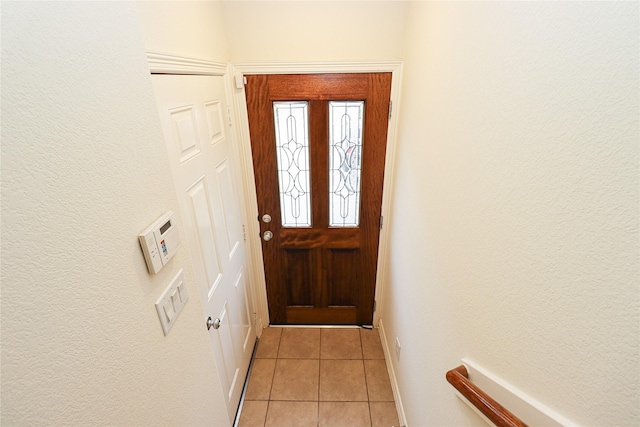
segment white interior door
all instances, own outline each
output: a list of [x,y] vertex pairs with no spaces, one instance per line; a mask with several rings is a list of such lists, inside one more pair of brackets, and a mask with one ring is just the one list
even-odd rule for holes
[[219,376],[224,389],[229,416],[232,423],[235,416],[256,338],[246,280],[246,259],[239,209],[240,204],[232,144],[223,114],[227,107],[223,76],[152,75],[153,82],[171,167],[189,247],[192,254],[204,312],[203,329],[208,318],[221,320],[219,328],[210,327],[209,333]]

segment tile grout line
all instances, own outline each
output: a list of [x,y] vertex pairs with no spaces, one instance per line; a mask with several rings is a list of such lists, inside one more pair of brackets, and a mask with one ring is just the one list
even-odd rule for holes
[[316,425],[319,427],[320,425],[320,398],[319,400],[320,392],[321,369],[322,345],[322,329],[320,329],[319,349],[318,356],[318,387],[317,396],[318,400],[317,405],[317,414]]
[[364,375],[365,379],[365,386],[367,394],[367,404],[368,408],[370,425],[373,426],[373,418],[371,412],[371,404],[368,387],[367,375],[366,370],[366,366],[364,362],[364,349],[362,335],[362,330],[359,331],[359,332],[362,349],[363,359],[362,359]]
[[274,368],[271,380],[271,385],[269,389],[269,393],[267,403],[267,410],[265,414],[265,418],[263,427],[267,426],[266,425],[268,412],[271,405],[271,394],[275,377],[276,370],[278,363],[278,359],[281,341],[282,339],[283,332],[281,329],[279,336],[277,348]]
[[[363,365],[363,370],[365,382],[365,386],[367,394],[367,402],[371,401],[370,400],[368,386],[367,376],[366,371],[366,367],[364,361],[364,352],[362,361]],[[362,345],[362,334],[363,333],[359,332],[361,343],[361,347]]]

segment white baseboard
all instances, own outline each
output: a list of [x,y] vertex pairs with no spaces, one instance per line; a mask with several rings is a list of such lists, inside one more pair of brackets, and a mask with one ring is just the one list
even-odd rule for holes
[[394,367],[392,363],[392,354],[388,346],[388,342],[385,333],[382,319],[380,319],[378,323],[378,327],[388,372],[394,397],[399,420],[400,426],[407,427],[407,422],[397,381],[397,379]]

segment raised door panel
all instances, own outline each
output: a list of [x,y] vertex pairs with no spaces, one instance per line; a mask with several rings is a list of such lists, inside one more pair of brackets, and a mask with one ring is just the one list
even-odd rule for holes
[[234,252],[240,245],[238,232],[240,227],[237,219],[239,218],[235,201],[233,185],[229,161],[230,160],[226,159],[216,166],[217,181],[222,201],[221,206],[226,226],[225,231],[226,245],[229,249],[227,255],[229,259],[233,258]]
[[351,306],[355,307],[357,304],[356,293],[359,286],[359,279],[358,275],[359,267],[359,255],[357,250],[347,250],[329,249],[325,251],[325,264],[327,268],[328,306]]
[[226,385],[225,389],[229,402],[233,399],[238,381],[239,368],[236,362],[236,356],[233,343],[232,335],[231,322],[229,310],[229,301],[225,301],[223,306],[217,317],[221,322],[215,338],[218,342],[218,347],[222,350],[221,355],[222,363],[219,364],[218,369],[219,375],[224,377]]
[[200,179],[187,189],[186,193],[190,203],[191,217],[197,232],[196,236],[200,248],[198,260],[202,266],[201,270],[205,273],[205,280],[207,284],[207,289],[206,298],[210,299],[217,286],[222,279],[222,273],[218,256],[218,252],[210,207],[210,199],[204,175]]
[[230,333],[235,354],[242,354],[245,349],[245,345],[247,334],[249,330],[249,321],[250,317],[245,309],[245,298],[240,293],[244,291],[244,278],[243,271],[240,271],[234,281],[233,290],[230,300],[234,308],[229,314]]
[[175,151],[179,159],[180,163],[184,163],[201,152],[198,134],[199,134],[195,115],[196,113],[192,105],[171,109],[169,112],[172,122]]
[[287,294],[287,306],[314,306],[313,283],[312,284],[313,277],[312,272],[315,266],[313,258],[313,251],[308,250],[287,250],[283,251]]
[[225,129],[223,121],[222,104],[220,100],[213,100],[205,103],[205,108],[210,141],[211,145],[217,144],[225,139]]

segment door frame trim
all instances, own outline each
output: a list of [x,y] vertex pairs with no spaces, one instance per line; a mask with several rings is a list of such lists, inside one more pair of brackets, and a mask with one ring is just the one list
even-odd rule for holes
[[[382,202],[382,215],[385,219],[384,223],[389,224],[395,162],[396,146],[403,64],[400,60],[388,61],[315,62],[257,63],[230,63],[229,68],[229,87],[233,104],[233,122],[237,124],[234,129],[240,157],[239,162],[242,175],[246,215],[249,220],[247,226],[247,243],[248,268],[251,274],[251,283],[255,284],[253,292],[256,314],[256,324],[258,335],[269,323],[269,319],[261,240],[257,237],[260,233],[258,217],[256,189],[251,150],[247,109],[243,78],[245,74],[311,74],[334,73],[363,73],[392,72],[392,79],[390,99],[393,107],[388,126],[383,195]],[[387,261],[389,250],[389,228],[383,224],[380,237],[377,266],[375,301],[379,301],[385,296]],[[372,324],[377,325],[382,313],[380,308],[384,305],[377,302]]]
[[146,51],[147,61],[151,74],[169,74],[192,75],[205,75],[224,76],[227,72],[227,64],[207,60],[198,58],[180,56],[157,52]]

